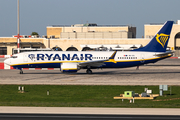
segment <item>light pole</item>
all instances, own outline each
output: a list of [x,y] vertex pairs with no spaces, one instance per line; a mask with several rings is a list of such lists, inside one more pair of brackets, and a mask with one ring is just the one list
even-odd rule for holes
[[19,50],[20,44],[20,27],[19,14],[19,0],[17,2],[17,43],[18,53],[20,53],[20,48]]

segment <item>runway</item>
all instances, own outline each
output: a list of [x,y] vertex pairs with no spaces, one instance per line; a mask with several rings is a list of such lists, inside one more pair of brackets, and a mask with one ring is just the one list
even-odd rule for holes
[[24,74],[19,74],[19,70],[0,70],[0,84],[26,84],[57,85],[158,85],[162,84],[173,85],[180,85],[180,79],[179,81],[180,71],[180,59],[166,59],[153,64],[149,64],[144,66],[140,66],[139,70],[136,70],[136,67],[129,68],[113,69],[92,69],[93,73],[94,74],[86,74],[85,70],[81,70],[77,72],[79,73],[67,74],[61,73],[60,71],[56,70],[50,70],[46,71],[40,70],[24,70]]

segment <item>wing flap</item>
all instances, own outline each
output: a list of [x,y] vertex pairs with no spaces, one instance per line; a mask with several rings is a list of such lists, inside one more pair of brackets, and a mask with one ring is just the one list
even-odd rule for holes
[[83,62],[79,63],[79,66],[83,67],[86,66],[98,67],[104,64],[105,61],[108,61],[108,59],[104,60],[100,60],[92,61]]

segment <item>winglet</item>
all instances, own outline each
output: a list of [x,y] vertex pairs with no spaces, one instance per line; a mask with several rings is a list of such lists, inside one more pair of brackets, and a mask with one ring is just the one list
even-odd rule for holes
[[117,51],[114,51],[114,52],[109,59],[114,59],[115,55],[116,55]]
[[111,56],[110,58],[109,56],[109,61],[116,63],[117,63],[114,59],[117,52],[118,51],[114,51],[114,52]]

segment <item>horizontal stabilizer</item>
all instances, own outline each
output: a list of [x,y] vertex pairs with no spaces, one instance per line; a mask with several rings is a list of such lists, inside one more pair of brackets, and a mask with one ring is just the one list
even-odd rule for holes
[[169,51],[171,52],[168,52],[156,54],[153,56],[173,56],[171,55],[175,52],[173,51]]

